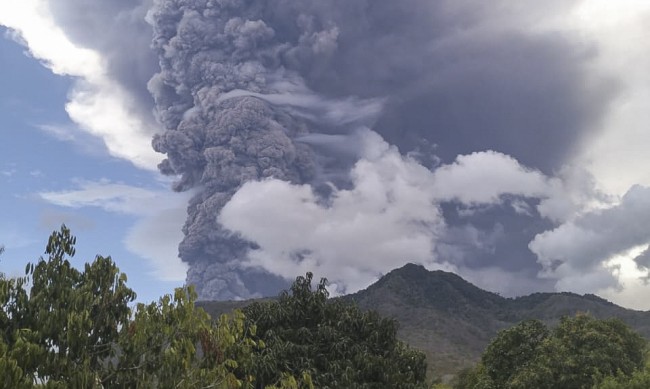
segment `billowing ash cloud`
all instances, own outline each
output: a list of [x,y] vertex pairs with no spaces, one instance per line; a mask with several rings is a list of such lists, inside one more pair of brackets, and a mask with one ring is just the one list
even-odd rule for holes
[[[189,266],[187,282],[196,284],[201,299],[245,298],[274,293],[290,278],[306,270],[317,270],[334,281],[340,291],[353,291],[368,284],[382,273],[409,260],[476,275],[481,268],[533,279],[542,267],[527,246],[533,238],[576,209],[572,197],[592,190],[588,187],[572,192],[555,175],[601,116],[616,90],[614,83],[587,70],[595,51],[569,34],[534,26],[542,19],[568,11],[571,6],[561,0],[520,7],[504,0],[477,7],[476,2],[408,0],[400,2],[384,0],[291,1],[281,0],[156,0],[146,17],[153,28],[153,47],[159,57],[160,69],[149,82],[159,120],[167,130],[154,138],[153,147],[168,157],[159,167],[164,174],[179,175],[175,190],[199,189],[190,203],[179,255]],[[536,283],[540,289],[553,287],[552,281]],[[522,291],[503,289],[508,295]]]
[[[168,156],[159,167],[163,173],[182,176],[175,185],[175,190],[201,189],[188,206],[188,219],[183,230],[186,235],[179,248],[181,258],[190,265],[187,281],[196,285],[201,298],[245,298],[277,293],[285,280],[262,269],[242,269],[241,262],[256,245],[225,229],[217,222],[217,216],[235,192],[246,182],[270,177],[297,184],[333,181],[347,160],[354,159],[355,149],[342,158],[334,158],[339,154],[346,154],[337,147],[333,131],[349,135],[351,129],[359,126],[377,113],[380,102],[354,99],[326,100],[317,96],[304,85],[301,77],[285,65],[302,57],[317,59],[327,57],[337,46],[337,28],[315,25],[313,19],[304,15],[295,14],[296,28],[292,31],[274,30],[263,18],[272,6],[250,6],[243,2],[157,2],[149,15],[154,28],[154,47],[160,55],[161,72],[152,78],[149,85],[156,101],[159,119],[169,130],[153,139],[154,149]],[[317,156],[316,149],[335,150]]]

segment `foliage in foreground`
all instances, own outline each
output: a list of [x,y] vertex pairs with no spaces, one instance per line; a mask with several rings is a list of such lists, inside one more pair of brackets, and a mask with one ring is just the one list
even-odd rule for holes
[[235,372],[248,369],[255,343],[245,331],[242,313],[222,318],[214,325],[203,310],[194,308],[195,292],[190,288],[176,290],[173,296],[164,296],[156,303],[138,304],[134,311],[129,306],[136,294],[126,286],[126,276],[120,272],[111,259],[99,256],[81,272],[74,268],[67,259],[74,255],[75,239],[64,225],[61,230],[51,235],[46,250],[47,258],[27,266],[26,277],[17,279],[0,278],[0,374],[3,388],[26,388],[38,386],[53,388],[135,387],[188,388],[212,387],[219,388],[252,387],[252,378]]
[[285,389],[339,387],[377,388],[392,387],[422,387],[426,368],[423,354],[410,350],[396,340],[396,322],[380,318],[374,313],[361,313],[356,307],[328,302],[324,280],[315,291],[311,291],[311,274],[297,279],[291,294],[285,293],[278,303],[255,305],[246,310],[249,317],[238,311],[214,321],[200,308],[195,308],[196,295],[193,288],[180,288],[156,302],[131,308],[136,294],[126,286],[126,279],[109,257],[98,257],[81,271],[74,268],[69,260],[74,254],[75,239],[64,225],[60,231],[51,235],[46,250],[47,258],[27,266],[25,278],[11,279],[0,276],[0,388],[108,388],[117,387],[150,388],[281,388]]
[[549,330],[542,322],[535,320],[525,321],[509,329],[501,331],[487,348],[477,366],[458,375],[454,387],[458,389],[517,389],[521,388],[608,389],[647,387],[648,375],[643,371],[646,341],[618,319],[598,320],[583,314],[571,318],[565,317],[555,329]]
[[298,277],[289,292],[284,292],[277,301],[253,303],[244,309],[247,323],[257,329],[255,339],[266,344],[259,354],[254,355],[253,370],[260,388],[266,383],[276,382],[282,374],[299,377],[307,373],[316,388],[419,388],[425,386],[426,364],[424,354],[409,348],[397,340],[397,324],[394,320],[382,318],[375,312],[362,312],[358,307],[338,300],[329,300],[324,278],[312,291],[312,274],[308,273],[305,277]]

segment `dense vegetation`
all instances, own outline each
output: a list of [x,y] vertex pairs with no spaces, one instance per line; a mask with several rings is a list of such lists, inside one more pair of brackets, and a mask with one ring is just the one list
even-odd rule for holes
[[397,322],[383,318],[373,311],[361,312],[358,307],[340,300],[328,301],[325,279],[321,281],[315,290],[311,290],[312,274],[308,273],[306,277],[298,277],[290,292],[284,292],[277,301],[255,302],[244,309],[247,322],[257,328],[255,340],[267,346],[254,356],[254,374],[261,384],[275,382],[284,374],[296,376],[306,372],[312,377],[314,385],[318,388],[423,388],[426,372],[425,354],[410,349],[397,340]]
[[284,293],[277,303],[257,304],[246,309],[247,316],[238,311],[214,321],[201,309],[195,307],[196,295],[192,288],[180,288],[155,303],[132,306],[136,294],[126,286],[126,276],[120,272],[111,259],[99,256],[82,271],[73,268],[68,259],[74,255],[75,239],[65,227],[50,236],[46,250],[47,257],[27,266],[25,277],[16,279],[0,278],[0,385],[4,388],[46,387],[51,388],[234,388],[423,387],[426,367],[423,355],[396,341],[396,323],[372,313],[363,313],[353,306],[328,302],[324,279],[315,290],[311,289],[311,274],[297,279],[290,292]]
[[463,389],[540,388],[586,389],[595,388],[627,388],[630,382],[637,381],[647,383],[649,375],[644,371],[646,341],[618,319],[598,320],[585,314],[563,318],[558,326],[551,330],[538,320],[525,321],[509,329],[501,331],[484,352],[480,363],[472,369],[465,371],[457,377],[454,388]]

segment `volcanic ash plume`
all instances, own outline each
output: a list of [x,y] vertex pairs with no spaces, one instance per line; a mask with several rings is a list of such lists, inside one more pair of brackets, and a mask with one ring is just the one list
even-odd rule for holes
[[[179,250],[181,259],[189,265],[187,282],[196,285],[201,299],[232,299],[274,294],[305,269],[335,281],[339,292],[350,292],[364,287],[382,274],[408,261],[477,275],[486,269],[505,274],[501,279],[523,279],[521,290],[537,281],[540,290],[553,286],[536,276],[543,266],[528,245],[538,234],[552,227],[572,204],[562,196],[562,185],[548,177],[561,170],[601,117],[616,89],[608,80],[589,70],[593,53],[581,37],[533,23],[571,11],[571,2],[529,2],[525,8],[504,0],[483,5],[467,0],[154,0],[146,19],[153,27],[153,47],[159,58],[160,70],[147,84],[155,100],[157,119],[167,130],[153,140],[154,149],[168,157],[159,167],[163,173],[179,177],[174,190],[193,192]],[[508,288],[513,282],[498,282],[499,287]]]
[[[223,228],[217,221],[218,213],[245,182],[271,177],[297,184],[313,182],[327,170],[322,156],[318,156],[320,167],[316,168],[316,155],[307,144],[310,132],[315,132],[313,119],[324,114],[318,111],[312,95],[289,65],[297,56],[317,59],[336,46],[336,28],[315,29],[318,24],[312,19],[296,14],[297,25],[282,38],[262,20],[266,6],[262,4],[245,7],[246,1],[161,1],[156,2],[147,18],[154,28],[153,48],[159,53],[161,71],[150,80],[149,87],[156,101],[158,118],[166,127],[166,132],[154,138],[153,149],[168,156],[158,167],[165,174],[181,176],[173,188],[178,191],[195,190],[196,194],[188,205],[188,217],[183,228],[184,238],[179,247],[180,258],[189,265],[187,282],[195,285],[201,299],[234,299],[276,294],[287,282],[261,269],[242,269],[241,261],[255,244]],[[329,113],[329,128],[351,125]],[[305,99],[291,99],[289,93],[301,90]],[[319,135],[326,138],[333,135]]]
[[185,237],[179,248],[181,258],[190,265],[187,282],[197,285],[201,296],[207,298],[224,298],[247,297],[278,291],[261,287],[277,288],[278,281],[252,279],[248,286],[241,278],[234,260],[244,257],[251,244],[224,230],[216,221],[216,216],[240,185],[248,181],[270,176],[293,182],[303,182],[311,176],[312,167],[309,152],[304,145],[295,144],[291,139],[292,134],[285,130],[269,105],[258,99],[249,97],[241,97],[213,103],[210,107],[201,107],[186,115],[177,128],[155,138],[154,147],[157,151],[166,153],[169,157],[161,166],[162,172],[181,173],[181,179],[176,185],[176,190],[185,190],[194,187],[199,188],[188,207],[188,218],[184,228]]

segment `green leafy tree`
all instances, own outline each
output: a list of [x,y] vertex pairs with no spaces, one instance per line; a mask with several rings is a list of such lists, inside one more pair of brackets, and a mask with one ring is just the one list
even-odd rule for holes
[[192,288],[178,288],[172,296],[164,296],[158,302],[147,305],[139,304],[133,313],[130,307],[136,294],[126,286],[126,279],[109,257],[98,257],[81,271],[74,268],[68,260],[74,255],[76,239],[64,225],[61,230],[51,235],[46,250],[47,258],[27,266],[26,277],[13,279],[0,278],[0,388],[28,388],[32,387],[65,388],[138,387],[147,388],[250,388],[254,378],[250,375],[253,351],[257,346],[252,337],[255,327],[245,325],[242,313],[221,317],[215,324],[204,311],[194,307],[196,295]]
[[136,295],[124,285],[126,277],[120,273],[109,258],[99,257],[82,272],[72,267],[66,256],[73,257],[75,239],[64,225],[60,231],[52,234],[46,247],[47,260],[41,258],[36,265],[28,264],[25,278],[2,279],[0,289],[0,317],[2,341],[7,365],[20,370],[26,383],[45,383],[49,387],[91,387],[101,380],[100,369],[104,361],[114,354],[113,344],[117,338],[118,328],[128,320],[129,310],[127,305]]
[[558,326],[550,331],[540,322],[534,321],[523,322],[509,329],[500,332],[483,354],[481,362],[482,368],[477,368],[457,383],[456,388],[500,388],[516,389],[532,388],[543,389],[547,388],[580,389],[591,388],[603,381],[610,385],[627,380],[643,366],[646,341],[618,319],[599,320],[587,315],[563,318]]
[[243,313],[237,311],[231,316],[224,315],[214,324],[203,310],[195,307],[196,294],[193,288],[180,288],[175,291],[174,296],[166,295],[156,303],[138,305],[133,319],[120,334],[119,344],[120,355],[113,365],[112,374],[104,381],[111,387],[197,388],[251,388],[253,378],[249,375],[252,353],[256,345],[246,331],[254,331],[254,328],[245,329]]
[[536,366],[531,367],[545,373],[539,378],[547,380],[551,378],[562,387],[569,388],[590,388],[604,377],[618,375],[629,376],[636,370],[643,367],[646,344],[645,340],[621,321],[617,319],[599,320],[587,315],[579,315],[572,318],[563,318],[560,324],[553,332],[553,337],[543,345],[543,354],[546,358],[538,358]]
[[135,293],[126,286],[126,277],[108,257],[97,256],[91,264],[86,264],[83,272],[73,268],[68,258],[74,256],[76,239],[64,225],[61,230],[51,235],[46,248],[47,260],[41,258],[36,265],[28,265],[27,275],[31,281],[30,297],[21,301],[22,310],[18,313],[16,322],[26,329],[27,339],[39,348],[33,351],[39,353],[35,363],[26,364],[27,371],[35,374],[35,378],[46,379],[49,387],[90,387],[101,382],[106,374],[105,363],[116,355],[116,345],[120,329],[128,324],[130,313],[129,304],[135,299]]
[[549,331],[543,323],[537,320],[525,321],[509,329],[503,330],[499,334],[486,349],[481,359],[484,369],[484,373],[488,375],[497,387],[506,387],[508,383],[511,379],[519,370],[524,369],[535,359],[540,346],[549,336]]
[[513,388],[524,388],[533,386],[541,388],[555,388],[560,387],[570,389],[591,388],[606,377],[619,375],[628,376],[643,366],[646,341],[618,319],[599,320],[587,315],[579,315],[572,318],[563,318],[552,334],[540,347],[538,356],[526,368],[521,370],[513,379]]
[[312,290],[312,273],[307,273],[306,277],[298,277],[292,286],[290,293],[285,291],[277,301],[255,303],[243,309],[249,326],[255,326],[257,330],[256,340],[266,345],[255,354],[253,363],[257,389],[280,381],[283,374],[303,378],[297,382],[298,387],[339,388],[387,388],[391,387],[410,388],[424,387],[426,367],[424,355],[407,347],[396,339],[397,325],[394,320],[382,318],[375,312],[362,312],[356,307],[339,300],[329,301],[325,278],[321,280],[316,289]]
[[635,371],[631,376],[621,375],[607,377],[601,382],[594,387],[594,389],[645,389],[650,388],[650,371],[647,369]]

